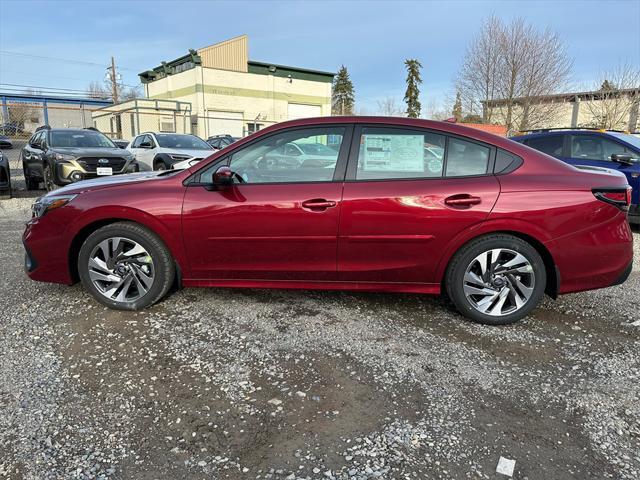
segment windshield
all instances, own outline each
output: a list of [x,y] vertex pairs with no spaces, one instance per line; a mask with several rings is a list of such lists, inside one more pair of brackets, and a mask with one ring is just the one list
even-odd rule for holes
[[59,131],[52,131],[50,134],[50,143],[51,147],[64,147],[97,148],[117,148],[111,140],[102,133],[90,130],[84,131],[67,131],[61,130]]
[[631,145],[640,152],[640,137],[637,137],[633,135],[629,134],[610,132],[610,136],[611,135]]
[[165,148],[188,149],[211,150],[211,146],[197,136],[192,135],[170,134],[156,134],[157,141],[161,147]]
[[297,146],[306,154],[318,155],[327,156],[335,156],[337,151],[325,145],[321,144],[310,144],[298,143]]

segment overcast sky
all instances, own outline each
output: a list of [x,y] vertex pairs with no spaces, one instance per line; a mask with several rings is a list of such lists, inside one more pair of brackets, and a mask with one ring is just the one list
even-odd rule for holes
[[[405,74],[403,59],[417,57],[423,65],[422,103],[424,107],[434,102],[442,103],[452,92],[452,84],[468,43],[486,17],[493,14],[507,20],[520,16],[542,29],[548,26],[561,36],[574,62],[572,85],[577,88],[592,84],[602,72],[624,61],[640,67],[640,0],[592,1],[578,0],[496,1],[465,0],[453,1],[303,1],[271,2],[157,1],[54,1],[0,0],[0,91],[5,91],[12,84],[84,90],[91,81],[102,80],[111,55],[115,56],[126,84],[138,84],[138,73],[185,54],[190,47],[195,49],[242,34],[249,34],[250,59],[336,72],[342,63],[348,68],[355,86],[357,107],[375,113],[377,100],[387,97],[403,98]],[[57,58],[35,58],[27,55]],[[97,64],[74,63],[67,60]]]

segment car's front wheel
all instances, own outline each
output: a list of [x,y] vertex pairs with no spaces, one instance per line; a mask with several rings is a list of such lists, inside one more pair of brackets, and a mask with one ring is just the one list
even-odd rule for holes
[[168,250],[159,237],[141,225],[129,222],[119,222],[99,228],[89,236],[80,249],[78,261],[78,272],[83,285],[99,302],[111,308],[125,310],[136,310],[144,308],[156,302],[166,294],[173,282],[175,274],[175,266]]
[[544,262],[535,248],[525,241],[515,236],[503,234],[493,234],[475,240],[464,246],[453,258],[448,268],[445,281],[448,295],[460,312],[467,317],[479,323],[497,325],[513,323],[523,318],[535,308],[544,294],[546,282],[546,272]]
[[44,182],[45,187],[48,192],[56,190],[58,186],[55,182],[55,173],[53,164],[45,164],[43,168],[43,172]]
[[29,170],[24,162],[23,163],[23,170],[26,186],[26,190],[30,191],[38,189],[39,182],[30,175]]

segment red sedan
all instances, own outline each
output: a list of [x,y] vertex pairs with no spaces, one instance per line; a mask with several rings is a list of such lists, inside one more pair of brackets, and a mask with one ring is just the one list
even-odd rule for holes
[[79,280],[99,302],[116,309],[140,309],[159,301],[173,286],[338,289],[439,294],[445,291],[462,314],[480,323],[499,324],[514,322],[528,314],[546,293],[550,296],[620,284],[629,276],[632,265],[632,236],[626,217],[631,191],[623,175],[580,170],[515,142],[455,124],[403,118],[329,117],[286,122],[267,128],[224,149],[188,169],[143,173],[80,182],[47,194],[35,203],[23,237],[28,275],[35,280],[72,284]]

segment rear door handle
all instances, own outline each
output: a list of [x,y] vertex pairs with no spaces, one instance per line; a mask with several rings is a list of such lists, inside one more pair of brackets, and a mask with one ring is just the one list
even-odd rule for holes
[[316,211],[322,211],[336,206],[336,201],[329,201],[325,199],[313,199],[307,200],[302,202],[302,207],[309,210]]
[[447,197],[444,201],[446,205],[459,208],[470,207],[481,203],[481,198],[467,194],[458,194]]

